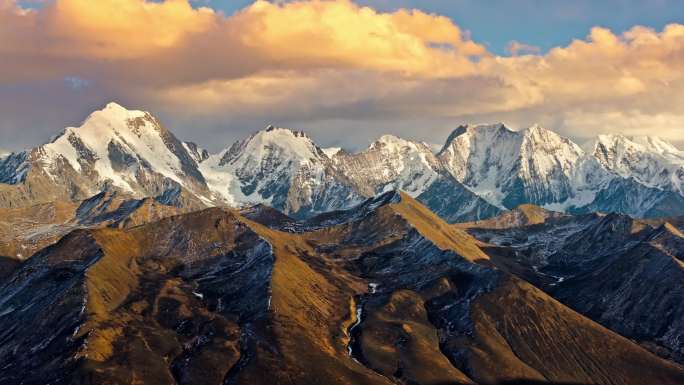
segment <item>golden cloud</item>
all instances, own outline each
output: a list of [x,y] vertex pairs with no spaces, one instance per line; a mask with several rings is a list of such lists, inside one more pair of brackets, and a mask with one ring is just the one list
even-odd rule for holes
[[381,71],[399,71],[430,76],[462,74],[471,72],[475,69],[469,58],[486,54],[484,47],[462,37],[462,31],[447,18],[414,11],[401,10],[394,13],[379,13],[368,7],[360,7],[347,0],[335,1],[296,2],[281,4],[259,1],[231,18],[230,22],[240,26],[241,40],[249,49],[257,52],[271,62],[296,68],[313,64],[328,67],[359,68]]
[[356,119],[360,116],[389,120],[409,113],[412,117],[433,115],[455,119],[489,119],[525,122],[541,120],[573,133],[585,134],[612,119],[628,126],[630,117],[641,125],[668,124],[662,131],[674,139],[684,139],[683,130],[672,129],[684,120],[684,25],[672,24],[659,31],[637,26],[619,35],[605,28],[594,27],[587,37],[542,54],[518,42],[510,47],[516,51],[512,57],[494,56],[446,17],[413,10],[382,12],[355,4],[350,0],[274,2],[259,0],[230,17],[206,7],[195,7],[187,0],[168,0],[161,2],[138,0],[57,0],[38,10],[26,10],[10,0],[0,0],[0,84],[20,84],[77,75],[94,81],[106,94],[127,96],[136,101],[170,111],[185,108],[206,116],[212,114],[258,115],[279,111],[294,119]]
[[[341,67],[403,72],[431,76],[472,72],[474,68],[469,58],[486,54],[484,47],[462,37],[462,31],[447,18],[414,11],[401,10],[394,13],[379,13],[367,7],[360,7],[348,0],[295,2],[278,4],[260,0],[229,18],[206,8],[193,8],[187,0],[168,0],[160,3],[141,0],[58,0],[37,11],[24,10],[5,1],[0,17],[5,27],[0,30],[3,55],[43,57],[47,59],[124,61],[135,60],[155,62],[161,58],[183,58],[198,45],[207,48],[206,56],[213,50],[236,49],[241,56],[223,57],[223,65],[229,67],[240,61],[253,62],[255,68]],[[215,46],[205,47],[207,40]],[[25,44],[28,38],[32,44]]]

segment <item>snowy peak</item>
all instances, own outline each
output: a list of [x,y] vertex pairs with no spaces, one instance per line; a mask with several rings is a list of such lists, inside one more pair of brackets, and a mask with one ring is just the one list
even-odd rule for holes
[[393,135],[383,135],[375,141],[365,150],[356,154],[339,153],[335,158],[335,164],[357,187],[365,196],[372,196],[378,193],[392,189],[401,189],[415,197],[419,195],[434,182],[438,175],[440,167],[438,161],[427,144],[403,139]]
[[461,137],[476,135],[493,135],[497,133],[511,133],[512,131],[502,123],[496,123],[494,124],[480,124],[476,125],[470,124],[459,126],[451,132],[446,141],[444,148],[448,148],[454,141]]
[[551,130],[545,128],[537,124],[531,126],[519,131],[513,133],[521,138],[521,149],[529,151],[523,155],[533,156],[535,152],[541,152],[550,154],[560,149],[566,149],[577,155],[582,156],[584,152],[581,147],[569,139],[562,136]]
[[[449,136],[444,146],[437,155],[445,159],[459,161],[470,154],[470,149],[478,147],[483,147],[492,144],[500,144],[507,143],[511,144],[511,149],[518,147],[521,140],[518,134],[507,127],[502,123],[488,125],[463,125],[456,128]],[[459,151],[466,151],[466,153],[459,154]]]
[[428,144],[404,139],[391,135],[383,135],[374,142],[364,151],[354,154],[342,152],[335,156],[334,164],[355,187],[359,192],[368,197],[388,191],[400,190],[424,203],[446,220],[452,222],[464,219],[480,218],[495,214],[499,211],[487,203],[467,189],[447,172]]
[[307,134],[303,131],[299,130],[295,130],[288,128],[281,127],[277,127],[273,125],[268,125],[263,131],[263,132],[268,133],[282,134],[285,132],[294,137],[309,138]]
[[[530,203],[558,210],[582,211],[591,210],[617,211],[643,217],[645,212],[660,212],[665,206],[675,209],[681,205],[684,188],[684,156],[677,148],[659,138],[649,137],[627,137],[619,135],[601,135],[592,147],[586,151],[572,141],[538,125],[534,125],[520,131],[512,131],[501,125],[487,126],[461,126],[451,134],[445,146],[438,156],[448,171],[472,191],[499,207],[512,208],[524,203]],[[668,191],[677,194],[668,196]]]
[[617,134],[611,135],[599,135],[596,140],[593,147],[594,154],[598,159],[608,161],[607,157],[611,155],[616,155],[628,153],[641,153],[655,155],[674,160],[680,160],[684,159],[684,151],[681,151],[672,144],[656,136],[626,136]]
[[547,177],[554,173],[560,173],[568,177],[578,163],[578,160],[584,155],[584,151],[576,144],[568,139],[561,136],[552,131],[548,130],[537,125],[534,125],[529,128],[522,131],[523,138],[520,152],[521,160],[521,175],[526,178],[542,178]]
[[582,152],[581,148],[576,144],[568,139],[561,136],[560,135],[537,124],[532,125],[532,126],[521,131],[525,141],[531,144],[539,145],[545,148],[553,148],[562,145],[566,145],[573,148],[578,152]]
[[595,141],[592,154],[600,163],[604,167],[610,171],[625,178],[632,178],[647,186],[676,192],[680,194],[684,194],[684,152],[678,149],[673,145],[659,138],[646,136],[634,137],[619,135],[600,135]]
[[146,130],[160,131],[161,127],[154,117],[147,112],[136,110],[129,110],[122,106],[114,102],[109,102],[103,109],[95,111],[87,117],[80,127],[66,129],[83,133],[86,131],[95,131],[99,133],[105,133],[108,135],[112,132],[124,132],[129,131],[139,136],[143,135]]
[[221,166],[233,164],[237,167],[275,162],[283,164],[292,163],[300,165],[306,164],[327,158],[323,151],[303,132],[279,127],[269,126],[263,130],[256,132],[247,139],[234,143],[229,150],[225,152],[220,162]]
[[673,156],[679,158],[684,158],[684,151],[682,151],[677,148],[672,144],[656,136],[633,136],[629,137],[632,142],[640,144],[645,147],[648,151],[660,154],[664,156]]
[[115,111],[119,112],[123,112],[128,111],[126,108],[116,102],[110,101],[112,102],[107,103],[104,108],[103,110]]
[[438,155],[444,166],[456,179],[467,186],[490,202],[500,207],[502,206],[500,186],[509,182],[515,172],[515,168],[518,163],[522,141],[522,136],[518,133],[511,130],[501,123],[492,125],[460,126],[450,135],[444,147]]
[[453,143],[459,141],[463,142],[468,140],[475,135],[481,134],[484,132],[490,135],[499,132],[506,133],[511,132],[502,122],[490,125],[461,125],[459,126],[451,132],[442,148],[438,153],[438,155],[449,151],[454,146],[459,147],[458,143]]
[[391,154],[412,153],[421,153],[432,152],[429,145],[425,143],[408,140],[392,135],[386,134],[379,138],[369,146],[368,151],[376,150]]
[[385,134],[380,137],[374,142],[370,145],[370,149],[383,146],[396,147],[403,147],[411,144],[412,142],[408,140],[401,138],[391,134]]
[[453,130],[437,155],[429,144],[384,134],[361,152],[349,153],[339,148],[320,149],[304,132],[271,125],[232,145],[222,152],[212,155],[194,143],[180,141],[148,112],[128,109],[116,103],[109,103],[103,108],[90,114],[80,126],[67,128],[51,142],[29,151],[0,157],[0,184],[47,186],[47,192],[22,188],[0,196],[0,204],[14,205],[18,198],[30,203],[39,195],[69,199],[92,195],[104,189],[131,193],[135,196],[181,196],[194,204],[239,206],[265,204],[297,217],[350,207],[362,200],[390,190],[401,190],[424,203],[450,221],[484,217],[500,210],[528,203],[563,211],[582,212],[589,210],[617,211],[635,215],[664,212],[680,205],[684,212],[684,152],[656,137],[627,137],[619,135],[601,135],[587,152],[568,139],[536,124],[519,131],[511,130],[502,123],[487,125],[462,125]]
[[219,198],[231,205],[242,205],[265,204],[285,212],[289,215],[297,216],[312,212],[319,212],[346,207],[359,201],[360,198],[346,180],[340,177],[331,159],[303,132],[279,127],[269,126],[245,139],[235,143],[228,149],[217,155],[211,156],[199,166],[207,178],[210,189],[216,193]]
[[445,146],[438,156],[450,173],[472,190],[496,206],[512,208],[524,203],[544,204],[566,199],[572,194],[570,186],[580,159],[584,154],[581,148],[571,141],[536,124],[521,131],[512,131],[501,123],[493,125],[465,126],[458,127],[449,137]]
[[57,178],[63,163],[67,164],[77,172],[97,182],[93,188],[98,189],[102,184],[109,183],[128,192],[144,194],[152,192],[156,193],[167,183],[160,179],[166,178],[182,186],[193,187],[204,184],[204,179],[197,169],[196,163],[181,142],[162,126],[158,120],[147,112],[127,109],[116,103],[109,103],[101,110],[96,111],[89,115],[79,127],[69,127],[51,142],[39,148],[39,159],[48,175]]

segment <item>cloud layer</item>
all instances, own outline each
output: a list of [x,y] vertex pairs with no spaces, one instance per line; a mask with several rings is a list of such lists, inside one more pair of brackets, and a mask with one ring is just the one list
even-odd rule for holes
[[684,141],[684,25],[672,24],[658,32],[638,25],[620,35],[596,26],[584,38],[543,53],[525,43],[511,42],[509,57],[495,56],[446,17],[407,9],[383,13],[347,0],[278,2],[258,1],[230,16],[183,0],[156,2],[140,0],[57,0],[37,10],[26,10],[13,1],[0,0],[0,128],[8,136],[8,145],[25,145],[76,121],[70,119],[109,100],[118,100],[130,107],[150,109],[161,114],[164,121],[185,138],[227,142],[268,122],[293,125],[311,130],[323,142],[344,136],[344,146],[360,145],[379,132],[391,132],[439,142],[450,128],[464,122],[505,121],[517,127],[539,122],[573,137],[586,137],[601,133],[657,134],[675,141]]

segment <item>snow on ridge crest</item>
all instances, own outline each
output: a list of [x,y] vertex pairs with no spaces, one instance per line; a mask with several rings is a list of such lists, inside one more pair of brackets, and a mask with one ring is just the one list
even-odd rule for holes
[[369,150],[378,148],[383,147],[392,152],[400,151],[407,148],[414,150],[422,151],[430,148],[426,143],[414,141],[402,138],[392,134],[384,134],[375,141],[369,146]]
[[273,153],[277,147],[281,156],[290,159],[297,159],[301,161],[306,161],[324,156],[322,151],[311,139],[305,132],[269,125],[265,129],[255,133],[247,139],[243,141],[242,153],[248,152],[252,158],[258,158],[266,156]]

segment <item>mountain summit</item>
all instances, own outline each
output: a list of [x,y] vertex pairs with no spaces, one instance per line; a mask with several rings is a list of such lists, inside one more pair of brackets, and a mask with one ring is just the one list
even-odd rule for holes
[[448,142],[439,155],[450,173],[461,182],[497,206],[509,208],[513,208],[523,203],[545,204],[565,201],[573,195],[573,181],[583,153],[579,146],[551,131],[536,125],[521,131],[513,131],[502,124],[479,126],[463,126],[454,131]]
[[269,127],[233,144],[230,148],[210,157],[201,166],[201,170],[207,177],[210,187],[220,199],[231,205],[264,203],[295,216],[300,216],[348,207],[359,202],[362,198],[337,171],[328,157],[305,133],[284,128]]
[[115,189],[137,197],[156,196],[171,190],[186,191],[193,196],[196,203],[206,200],[209,193],[203,176],[199,171],[196,162],[179,140],[148,112],[127,109],[116,103],[109,103],[104,108],[89,115],[79,127],[67,127],[49,143],[11,156],[0,161],[0,181],[12,186],[0,190],[0,203],[4,206],[18,206],[28,202],[36,203],[62,199],[84,199],[105,189]]

